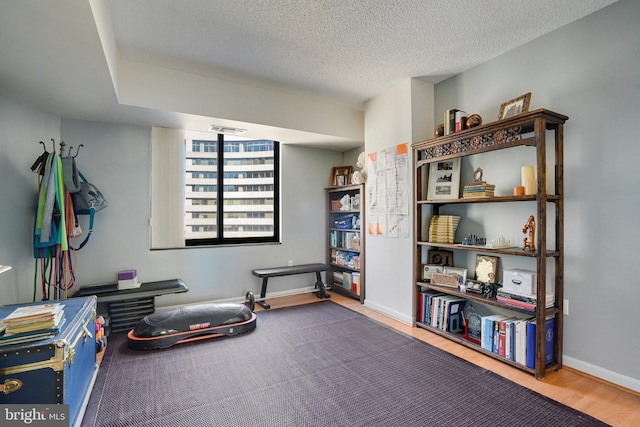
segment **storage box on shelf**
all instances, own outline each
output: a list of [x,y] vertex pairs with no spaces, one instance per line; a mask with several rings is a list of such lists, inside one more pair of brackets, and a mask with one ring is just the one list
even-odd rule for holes
[[[415,225],[414,268],[416,320],[417,325],[535,375],[540,380],[548,370],[562,368],[562,347],[563,325],[562,310],[563,290],[563,125],[568,117],[545,109],[541,109],[430,140],[413,144],[415,164]],[[490,196],[479,198],[426,199],[427,173],[431,164],[435,162],[509,149],[515,147],[529,147],[536,159],[536,193],[531,195]],[[495,292],[490,298],[483,293],[463,292],[456,288],[437,286],[422,277],[429,250],[471,251],[485,254],[502,255],[503,262],[510,257],[521,257],[520,263],[525,262],[531,264],[529,279],[533,281],[532,296],[522,304],[517,303],[509,304],[496,298]],[[473,205],[476,211],[482,209],[482,204],[500,203],[506,218],[509,214],[511,205],[527,203],[535,213],[537,228],[533,250],[487,246],[483,247],[428,241],[427,218],[442,214],[441,208],[454,205],[459,212]],[[463,298],[470,305],[509,314],[489,325],[487,317],[473,313],[465,319],[463,331],[455,332],[444,317],[433,319],[433,315],[447,316],[446,308],[433,311],[433,300],[441,304],[452,297]],[[505,346],[509,335],[509,355],[504,348],[489,348],[480,336],[484,331],[484,339],[492,338],[497,330],[497,343]],[[547,160],[554,162],[556,167],[550,169],[554,179],[553,192],[547,189]],[[518,350],[515,339],[516,330],[522,334],[523,329],[529,343]],[[554,153],[547,153],[547,132],[555,135],[549,144],[554,146]],[[517,174],[515,167],[505,164],[503,173]],[[506,341],[500,341],[502,329]],[[548,276],[552,282],[547,287]],[[547,260],[553,265],[548,269]],[[522,358],[526,352],[530,358]]]
[[362,209],[364,205],[364,196],[363,185],[349,185],[347,186],[326,189],[327,205],[327,261],[331,269],[327,275],[327,284],[332,290],[357,299],[363,302],[365,297],[364,260],[364,234],[361,229],[365,225]]

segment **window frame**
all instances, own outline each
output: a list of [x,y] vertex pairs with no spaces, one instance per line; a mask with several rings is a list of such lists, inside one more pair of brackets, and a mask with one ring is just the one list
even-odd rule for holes
[[273,159],[274,157],[273,169],[273,234],[269,236],[241,237],[224,237],[224,190],[225,168],[225,145],[224,134],[217,134],[217,178],[216,185],[218,189],[216,199],[216,214],[217,236],[216,238],[189,239],[185,238],[184,243],[186,247],[190,248],[202,246],[237,245],[268,243],[280,243],[280,220],[281,222],[280,209],[280,142],[273,140]]

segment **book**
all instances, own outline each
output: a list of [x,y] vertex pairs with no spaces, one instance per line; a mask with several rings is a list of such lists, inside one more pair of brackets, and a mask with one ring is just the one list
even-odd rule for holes
[[526,365],[526,355],[527,333],[527,323],[534,318],[526,318],[524,319],[520,319],[518,323],[520,331],[520,335],[517,343],[518,347],[516,351],[517,363],[524,365]]
[[447,135],[455,132],[455,115],[458,110],[456,109],[447,109],[444,113],[444,135]]
[[513,317],[503,319],[498,322],[498,354],[502,357],[508,358],[507,355],[508,338],[507,337],[508,333],[507,331],[509,322],[513,321]]
[[4,325],[4,335],[7,336],[25,333],[34,332],[45,331],[49,330],[52,331],[59,326],[60,322],[65,312],[61,310],[55,313],[53,318],[46,317],[42,320],[34,322],[30,321],[27,323],[12,323]]
[[494,324],[494,320],[499,320],[505,316],[497,314],[482,316],[481,329],[481,347],[486,350],[493,351],[493,340]]
[[64,315],[55,327],[45,330],[39,330],[13,334],[6,334],[0,335],[0,346],[3,346],[36,341],[47,339],[56,336],[65,321]]
[[[537,301],[536,297],[520,295],[499,290],[496,298],[499,302],[523,308],[530,310],[535,310],[537,305]],[[553,306],[555,302],[555,293],[551,292],[547,292],[545,296],[545,301],[547,309],[548,308]]]
[[[442,317],[441,321],[439,325],[440,329],[451,332],[451,326],[450,321],[453,316],[458,318],[462,308],[466,302],[466,300],[462,298],[456,296],[450,295],[444,295],[440,297],[442,301]],[[461,332],[459,324],[455,331]]]
[[[555,348],[554,344],[555,330],[555,316],[551,315],[545,319],[545,365],[553,362],[555,358]],[[536,361],[536,333],[537,327],[535,318],[527,323],[526,366],[532,369],[535,369]]]
[[478,191],[491,190],[495,190],[495,185],[482,182],[483,183],[473,184],[468,184],[463,187],[463,190],[468,191]]
[[535,311],[536,307],[536,305],[523,302],[516,300],[506,299],[502,297],[498,296],[497,295],[496,299],[498,302],[516,307],[531,311]]
[[435,296],[445,295],[443,293],[431,290],[427,290],[422,292],[421,293],[422,309],[420,315],[422,319],[421,321],[427,324],[431,324],[432,302]]
[[489,197],[493,197],[495,193],[491,192],[478,192],[476,193],[463,193],[463,198],[472,198]]
[[519,319],[515,318],[507,324],[507,341],[506,352],[505,357],[510,360],[515,361],[515,331],[517,320]]
[[447,332],[458,333],[464,332],[464,323],[462,317],[462,311],[466,303],[465,299],[457,297],[453,299],[448,301],[447,306],[447,311],[445,323],[445,329]]
[[25,323],[29,321],[37,321],[49,318],[53,318],[54,315],[63,309],[63,304],[57,303],[48,303],[44,304],[30,305],[18,307],[0,322],[4,325],[20,323]]
[[499,354],[500,348],[499,350],[500,334],[500,320],[502,319],[498,319],[493,321],[493,326],[492,347],[492,352],[495,354]]
[[521,319],[518,319],[515,323],[515,346],[514,356],[513,360],[517,363],[523,364],[522,359],[522,348],[521,344],[522,328],[522,324],[525,322]]
[[468,116],[466,112],[459,110],[455,112],[454,119],[454,132],[459,132],[465,129]]

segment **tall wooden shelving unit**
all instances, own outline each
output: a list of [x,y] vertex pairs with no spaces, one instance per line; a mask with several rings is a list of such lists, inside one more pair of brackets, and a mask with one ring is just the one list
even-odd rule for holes
[[[331,267],[327,274],[327,283],[331,290],[359,300],[362,304],[364,302],[366,286],[364,272],[365,255],[364,234],[361,230],[365,223],[364,208],[364,185],[349,185],[326,189],[327,223],[327,263]],[[352,201],[357,198],[359,202],[357,206],[352,204],[348,209],[342,211],[338,203],[346,195]],[[358,220],[350,226],[336,226],[336,221],[349,216]],[[354,275],[359,275],[358,285],[354,285]],[[350,279],[352,283],[346,283],[346,278]]]
[[[537,308],[534,314],[537,325],[545,325],[546,316],[555,316],[555,331],[552,343],[555,347],[555,361],[545,365],[545,327],[536,327],[536,361],[534,369],[497,355],[455,334],[418,322],[417,325],[535,375],[540,380],[548,370],[562,368],[563,304],[563,219],[563,125],[569,117],[544,109],[540,109],[513,117],[422,142],[413,144],[415,164],[415,207],[414,286],[414,313],[417,313],[419,292],[423,288],[436,290],[490,306],[498,307],[522,314],[531,315],[531,311],[508,306],[480,294],[464,293],[455,288],[439,287],[422,280],[421,269],[429,249],[444,249],[460,251],[470,251],[519,257],[534,258],[537,277],[536,290]],[[425,172],[433,162],[507,149],[520,146],[531,146],[536,152],[537,190],[536,195],[491,197],[473,199],[425,200],[426,192]],[[535,252],[516,248],[492,249],[431,242],[420,240],[428,235],[428,221],[424,220],[431,215],[438,215],[441,207],[453,204],[472,204],[502,203],[507,216],[510,203],[536,203],[536,221]],[[555,136],[554,170],[555,186],[552,192],[547,192],[547,131],[552,131]],[[548,309],[545,305],[545,293],[547,286],[547,261],[550,257],[555,261],[553,276],[555,296],[555,304]],[[555,210],[555,223],[552,231],[548,231],[547,216],[548,207]],[[554,244],[553,248],[547,249],[548,237]],[[513,168],[508,173],[519,173]]]

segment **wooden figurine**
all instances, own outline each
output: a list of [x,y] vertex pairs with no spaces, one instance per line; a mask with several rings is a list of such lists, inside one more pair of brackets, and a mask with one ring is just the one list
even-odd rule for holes
[[533,215],[531,215],[523,228],[522,233],[528,233],[528,239],[526,236],[523,240],[524,244],[523,250],[530,250],[535,252],[535,219]]

